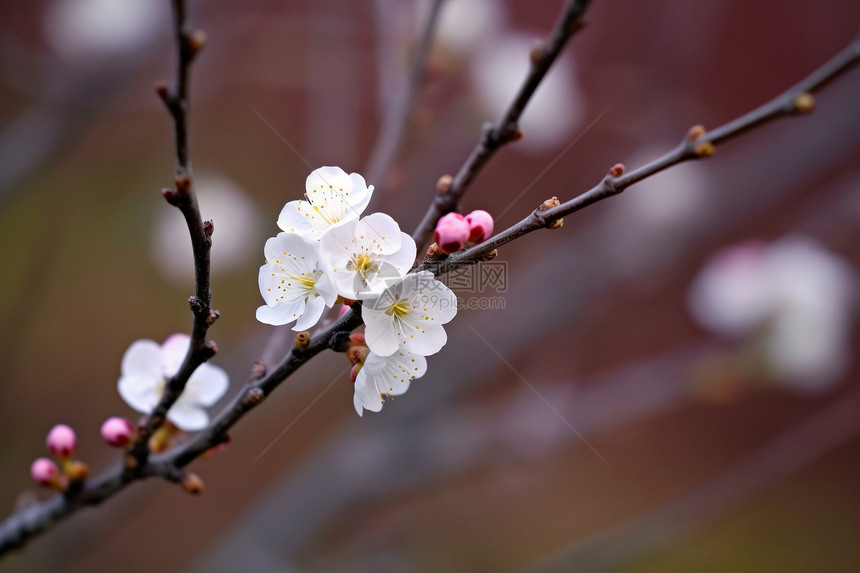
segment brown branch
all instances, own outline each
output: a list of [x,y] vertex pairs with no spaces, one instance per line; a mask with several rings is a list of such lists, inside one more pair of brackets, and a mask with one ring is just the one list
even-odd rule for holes
[[707,132],[699,126],[693,127],[679,145],[661,157],[648,164],[625,174],[610,173],[591,189],[563,203],[538,207],[526,218],[481,244],[454,254],[441,261],[426,261],[417,268],[432,270],[437,276],[481,260],[494,250],[522,236],[539,229],[552,228],[565,216],[580,210],[599,201],[619,194],[632,185],[668,168],[686,161],[710,157],[718,145],[781,117],[809,113],[815,107],[812,94],[860,62],[860,35],[848,46],[802,81],[773,99],[752,111],[713,130]]
[[[225,441],[228,432],[245,414],[258,405],[295,371],[325,349],[342,351],[346,335],[361,324],[360,303],[355,303],[353,308],[330,326],[315,335],[305,349],[293,348],[273,370],[265,374],[260,367],[249,383],[205,430],[197,434],[188,442],[164,454],[149,459],[147,450],[133,469],[120,468],[87,482],[73,493],[61,494],[19,510],[0,525],[0,555],[19,546],[82,507],[98,504],[137,480],[157,476],[176,482],[182,479],[184,467],[209,449]],[[475,264],[493,250],[515,239],[538,229],[549,227],[564,216],[610,196],[616,195],[631,185],[678,163],[708,156],[716,145],[779,117],[811,110],[811,94],[858,62],[860,58],[860,37],[838,55],[794,87],[756,110],[710,132],[694,129],[680,145],[659,159],[625,175],[609,175],[589,191],[555,207],[539,208],[518,224],[502,232],[480,245],[453,255],[443,261],[424,262],[418,269],[430,268],[437,276],[464,265]],[[187,220],[199,212],[190,187],[190,165],[187,152],[187,98],[187,83],[187,67],[195,53],[181,50],[178,97],[171,95],[166,100],[177,125],[177,143],[185,142],[185,147],[177,146],[177,196],[182,192],[181,181],[187,181],[188,199],[178,200]],[[194,368],[205,360],[212,351],[203,341],[211,314],[199,312],[192,304],[195,315],[195,336],[200,346],[193,346],[180,371],[171,381],[171,386],[183,384]],[[208,312],[208,256],[209,238],[201,222],[198,235],[189,223],[195,249],[196,263],[205,262],[202,272],[198,272],[198,298],[203,293]],[[179,43],[194,41],[185,28],[182,0],[174,0]],[[164,413],[173,401],[163,399],[159,407],[167,403]],[[155,427],[155,411],[148,421]]]
[[185,219],[190,235],[193,253],[195,278],[195,294],[189,298],[188,303],[193,314],[190,347],[177,373],[168,380],[163,394],[158,404],[148,416],[139,431],[139,437],[132,450],[132,454],[138,461],[136,468],[130,468],[128,472],[137,472],[149,455],[148,440],[154,430],[164,423],[167,413],[182,393],[189,378],[194,371],[217,352],[214,342],[205,342],[208,328],[220,314],[211,309],[210,270],[211,237],[214,229],[211,221],[203,222],[194,188],[189,146],[190,84],[190,69],[195,57],[205,45],[205,34],[201,31],[193,31],[187,21],[185,0],[172,0],[176,58],[176,75],[172,88],[160,83],[156,89],[173,119],[175,146],[175,190],[165,189],[163,193],[168,202],[178,208]]
[[530,55],[530,68],[517,94],[503,115],[495,124],[488,122],[484,124],[482,136],[452,181],[450,187],[446,192],[436,195],[418,226],[412,234],[420,252],[429,242],[439,218],[443,215],[456,209],[463,196],[474,180],[500,147],[516,139],[518,132],[519,120],[535,91],[569,39],[585,25],[585,15],[591,0],[568,0],[559,20],[545,45],[533,49]]

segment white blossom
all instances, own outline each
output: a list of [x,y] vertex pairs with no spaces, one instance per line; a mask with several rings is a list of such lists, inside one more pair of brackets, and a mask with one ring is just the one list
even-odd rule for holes
[[387,396],[397,396],[405,393],[408,389],[412,380],[422,377],[426,373],[427,365],[426,358],[420,355],[407,352],[401,349],[386,357],[379,356],[371,352],[367,357],[356,378],[354,388],[354,406],[358,414],[362,417],[364,409],[379,413]]
[[400,350],[424,356],[434,354],[440,350],[448,340],[443,325],[453,319],[457,311],[457,299],[452,291],[427,271],[408,274],[402,281],[385,290],[379,297],[365,302],[361,312],[366,325],[365,336],[368,347],[372,352],[381,356],[389,356]]
[[[190,345],[190,336],[183,334],[174,334],[161,345],[151,340],[137,340],[129,347],[123,357],[118,385],[119,393],[129,406],[140,412],[148,414],[156,407],[163,393],[167,380],[178,371]],[[188,381],[184,391],[167,414],[167,418],[181,430],[196,431],[205,428],[210,420],[204,408],[214,405],[227,390],[229,380],[225,370],[205,362],[193,372]]]
[[264,249],[266,263],[260,267],[258,278],[259,288],[266,304],[257,308],[256,317],[261,322],[273,325],[281,325],[296,321],[293,330],[299,331],[306,330],[316,324],[321,316],[325,307],[332,307],[337,299],[336,289],[319,259],[317,243],[308,243],[300,235],[288,233],[279,233],[276,237],[268,238]]
[[319,239],[320,256],[325,263],[339,295],[349,299],[363,300],[377,296],[388,286],[400,280],[410,269],[416,257],[415,241],[407,234],[402,232],[394,219],[383,213],[375,213],[358,220],[353,220],[332,229]]
[[774,379],[791,386],[810,390],[826,388],[844,374],[850,359],[849,345],[852,307],[856,300],[857,274],[842,260],[810,240],[802,237],[788,237],[767,245],[762,243],[744,244],[726,249],[716,254],[694,280],[689,295],[690,312],[702,325],[718,334],[736,337],[758,336],[763,359]]
[[328,230],[358,219],[367,206],[372,196],[373,186],[367,186],[363,177],[356,173],[346,174],[341,168],[327,166],[315,170],[307,177],[305,199],[292,201],[286,204],[280,213],[277,224],[284,231],[318,239]]

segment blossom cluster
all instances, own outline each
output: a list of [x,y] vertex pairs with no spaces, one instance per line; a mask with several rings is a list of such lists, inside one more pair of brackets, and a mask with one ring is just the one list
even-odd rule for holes
[[276,223],[282,232],[267,240],[264,248],[265,264],[259,269],[258,284],[265,303],[255,313],[260,322],[273,325],[294,324],[293,330],[303,331],[317,324],[326,309],[343,302],[363,300],[362,315],[367,328],[361,342],[368,350],[357,359],[353,368],[355,409],[361,416],[364,409],[380,411],[387,397],[401,394],[407,390],[411,381],[424,375],[427,356],[437,353],[448,340],[443,326],[455,317],[457,309],[456,295],[429,272],[409,272],[416,258],[416,244],[389,215],[382,213],[363,215],[374,190],[358,173],[348,174],[337,167],[322,167],[312,172],[307,179],[304,198],[286,203]]

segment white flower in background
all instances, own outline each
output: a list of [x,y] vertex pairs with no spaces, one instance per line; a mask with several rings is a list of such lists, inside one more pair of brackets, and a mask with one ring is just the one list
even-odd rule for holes
[[403,350],[399,350],[386,357],[379,356],[371,352],[367,357],[356,378],[354,388],[354,406],[358,414],[362,417],[364,409],[379,413],[387,396],[396,396],[405,393],[408,389],[412,380],[422,377],[426,373],[427,363],[425,356],[410,353]]
[[[215,232],[213,238],[215,246],[211,252],[212,270],[220,277],[248,269],[248,261],[253,260],[257,257],[259,242],[262,238],[260,216],[256,206],[244,190],[234,182],[220,175],[203,173],[196,176],[194,185],[203,220],[213,220]],[[188,237],[188,230],[184,219],[175,208],[170,208],[161,201],[158,206],[157,217],[152,226],[151,251],[156,267],[167,278],[179,285],[193,284],[193,256]]]
[[299,235],[287,233],[280,233],[275,237],[268,239],[264,248],[266,263],[260,267],[258,279],[260,290],[266,304],[257,308],[256,317],[261,322],[273,325],[281,325],[297,321],[292,330],[301,331],[306,330],[317,323],[325,307],[333,307],[337,297],[335,286],[325,271],[319,257],[316,243],[310,244]]
[[55,0],[47,7],[43,24],[45,37],[63,59],[75,65],[96,69],[143,53],[150,44],[154,42],[168,20],[169,12],[164,4],[150,0]]
[[735,337],[749,333],[772,311],[771,288],[762,263],[767,250],[767,243],[755,241],[743,243],[718,251],[697,275],[688,294],[689,307],[693,316],[702,326],[722,336]]
[[372,196],[373,186],[367,187],[364,178],[357,173],[347,174],[338,167],[322,167],[313,171],[307,178],[305,200],[297,200],[287,203],[280,213],[277,224],[285,232],[297,233],[317,240],[328,230],[358,219],[367,206]]
[[691,313],[703,326],[719,334],[733,336],[747,336],[755,334],[762,336],[763,357],[773,375],[777,380],[795,387],[811,390],[825,388],[836,381],[845,372],[851,356],[849,344],[852,311],[856,296],[857,279],[855,271],[845,262],[812,241],[801,237],[787,237],[767,246],[759,244],[745,244],[718,252],[694,280],[689,295]]
[[320,254],[340,295],[349,299],[363,300],[377,296],[387,287],[401,279],[413,265],[416,255],[415,241],[407,234],[402,232],[394,219],[384,213],[375,213],[358,220],[352,220],[331,229],[321,238],[319,244]]
[[[446,0],[441,6],[433,45],[446,53],[459,57],[468,56],[478,47],[498,34],[505,24],[506,18],[505,4],[496,0]],[[418,4],[417,18],[419,28],[428,20],[433,0],[426,0]]]
[[[137,340],[128,348],[122,359],[121,376],[118,382],[119,393],[129,406],[142,413],[150,413],[158,403],[162,395],[168,378],[178,371],[190,345],[190,336],[183,334],[171,335],[161,346],[153,340]],[[168,413],[167,418],[181,430],[196,431],[205,428],[210,420],[204,408],[214,405],[228,389],[229,380],[225,370],[205,362],[194,371],[188,381],[184,391]]]
[[[574,136],[574,131],[581,123],[584,106],[582,93],[574,76],[572,63],[566,58],[561,58],[543,80],[523,113],[520,123],[524,136],[513,148],[539,153],[559,146],[570,141]],[[471,67],[471,79],[478,100],[493,119],[504,113],[521,84],[530,66],[529,53],[536,44],[533,40],[523,35],[509,34],[485,45],[473,60]]]
[[389,356],[400,350],[424,356],[434,354],[440,350],[448,340],[443,325],[453,319],[457,312],[457,299],[452,291],[427,271],[408,274],[401,282],[387,289],[377,298],[367,301],[362,308],[362,315],[366,325],[365,336],[367,345],[373,353],[382,356]]

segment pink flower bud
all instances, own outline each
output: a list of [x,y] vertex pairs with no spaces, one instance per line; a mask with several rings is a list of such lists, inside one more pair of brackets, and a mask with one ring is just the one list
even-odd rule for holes
[[439,219],[434,234],[435,241],[440,249],[444,252],[449,254],[461,250],[469,239],[470,233],[470,228],[464,217],[457,213],[450,213]]
[[483,210],[475,210],[465,217],[470,229],[469,241],[476,243],[480,243],[486,241],[492,234],[494,226],[493,217],[487,212]]
[[350,382],[355,383],[359,372],[363,366],[363,362],[358,362],[351,367],[350,372]]
[[49,433],[46,440],[46,445],[49,452],[54,456],[61,459],[66,459],[71,457],[76,451],[77,443],[75,432],[68,426],[64,424],[58,424],[53,427]]
[[55,462],[46,458],[38,458],[31,464],[31,475],[34,481],[40,486],[49,487],[57,483],[59,478],[59,470]]
[[338,313],[338,318],[342,317],[345,313],[349,311],[351,308],[349,305],[343,304],[340,309]]
[[130,442],[134,433],[134,428],[129,420],[119,417],[111,417],[104,422],[101,428],[101,434],[106,443],[113,447],[124,447]]

